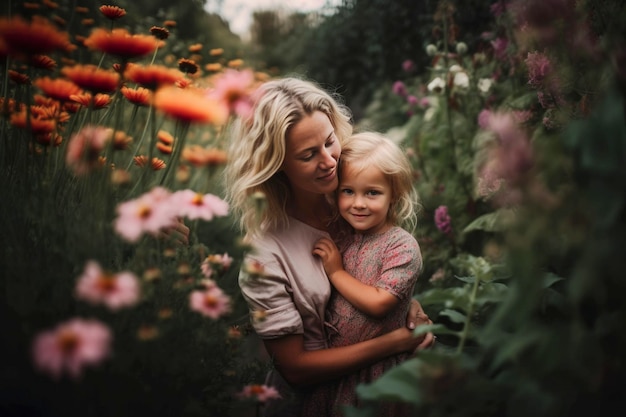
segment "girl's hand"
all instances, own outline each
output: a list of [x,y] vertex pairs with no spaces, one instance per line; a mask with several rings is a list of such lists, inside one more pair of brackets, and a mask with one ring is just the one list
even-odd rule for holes
[[321,258],[326,274],[330,277],[334,273],[343,269],[342,257],[335,243],[331,239],[325,238],[321,238],[314,244],[313,255]]

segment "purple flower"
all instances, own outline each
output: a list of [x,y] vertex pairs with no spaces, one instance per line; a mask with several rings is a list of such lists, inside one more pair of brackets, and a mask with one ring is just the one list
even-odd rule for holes
[[408,93],[407,89],[405,85],[402,81],[397,81],[393,83],[392,89],[393,93],[400,96],[405,97]]
[[408,59],[402,63],[402,67],[405,72],[412,72],[415,68],[415,63],[412,61]]
[[549,58],[545,54],[538,52],[534,52],[532,53],[528,53],[527,57],[525,61],[528,71],[528,78],[529,76],[528,84],[535,88],[540,86],[545,78],[549,73],[551,69],[551,64]]
[[439,230],[445,234],[450,234],[452,230],[451,219],[449,215],[447,206],[443,205],[438,207],[435,211],[434,220],[435,220],[435,224]]

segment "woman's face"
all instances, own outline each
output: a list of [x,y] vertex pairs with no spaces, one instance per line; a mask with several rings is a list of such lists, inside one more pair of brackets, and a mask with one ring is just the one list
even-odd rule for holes
[[286,175],[294,191],[304,191],[319,194],[332,193],[338,186],[337,169],[337,164],[341,151],[341,146],[328,117],[322,111],[316,111],[311,116],[306,116],[296,124],[291,127],[287,133],[286,140],[286,154],[282,166],[282,170]]

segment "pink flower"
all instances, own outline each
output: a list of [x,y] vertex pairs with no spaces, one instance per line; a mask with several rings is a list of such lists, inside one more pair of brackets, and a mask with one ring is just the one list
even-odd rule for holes
[[33,358],[35,367],[41,371],[50,374],[57,379],[62,373],[67,372],[70,377],[77,378],[81,376],[83,367],[90,365],[97,365],[109,355],[112,338],[112,334],[107,326],[96,320],[86,320],[79,318],[75,318],[60,324],[54,329],[42,332],[35,337],[32,347]]
[[205,283],[205,290],[195,290],[190,293],[190,306],[191,310],[198,312],[203,315],[213,319],[217,319],[221,316],[230,312],[230,297],[223,292],[214,282],[206,280]]
[[76,296],[80,299],[84,300],[93,304],[103,304],[112,310],[117,310],[121,308],[135,305],[140,300],[140,286],[138,278],[132,273],[124,271],[114,275],[105,273],[97,262],[93,261],[86,262],[84,273],[79,279],[76,286]]
[[495,40],[491,41],[491,44],[494,49],[494,54],[497,59],[502,59],[506,57],[506,51],[508,47],[509,41],[505,38],[496,38]]
[[529,140],[524,132],[520,129],[519,125],[515,120],[514,115],[510,113],[493,113],[489,119],[489,124],[487,128],[495,134],[498,140],[497,144],[490,153],[492,176],[500,178],[512,184],[517,183],[532,166],[533,162],[532,148]]
[[478,118],[478,124],[481,129],[487,129],[489,125],[489,120],[491,116],[492,112],[488,109],[484,109],[479,113]]
[[118,217],[114,220],[114,227],[117,233],[130,242],[137,242],[144,232],[155,235],[161,230],[165,228],[174,227],[177,221],[173,208],[170,203],[170,192],[166,189],[162,187],[156,187],[152,190],[144,194],[136,199],[127,201],[118,205],[117,208]]
[[400,96],[405,97],[408,93],[406,86],[403,82],[398,80],[393,83],[392,88],[393,93]]
[[251,94],[252,94],[255,80],[253,71],[249,70],[245,70],[241,71],[232,69],[227,69],[216,78],[215,82],[215,86],[213,90],[209,91],[208,96],[226,104],[230,111],[242,117],[246,117],[251,113],[252,105]]
[[442,233],[446,234],[450,234],[452,230],[451,219],[449,215],[447,206],[442,205],[438,207],[435,211],[434,220],[437,227]]
[[540,87],[543,81],[549,74],[551,70],[551,63],[549,59],[545,54],[538,52],[534,52],[532,53],[528,53],[527,57],[525,61],[527,67],[529,80],[528,79],[528,84],[535,88]]
[[223,270],[228,270],[232,264],[233,258],[226,253],[222,255],[218,254],[211,254],[203,261],[201,265],[201,269],[206,278],[210,278],[214,271],[212,266],[216,266]]
[[187,217],[190,219],[202,219],[208,221],[212,220],[214,216],[227,216],[229,208],[228,203],[213,194],[201,194],[189,189],[175,192],[171,198],[171,203],[176,208],[178,217]]
[[244,387],[243,390],[237,395],[241,398],[252,399],[263,403],[268,401],[268,400],[281,398],[280,394],[276,388],[270,386],[257,384],[251,384]]
[[405,72],[412,72],[416,67],[415,63],[412,60],[408,59],[404,61],[403,60],[402,67]]
[[78,132],[72,135],[68,143],[66,158],[66,162],[69,168],[77,175],[84,175],[103,165],[103,160],[100,159],[101,153],[112,136],[112,129],[99,126],[86,126]]

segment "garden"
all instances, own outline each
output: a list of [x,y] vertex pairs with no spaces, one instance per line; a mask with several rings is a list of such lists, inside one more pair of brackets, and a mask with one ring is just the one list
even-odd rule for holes
[[[553,416],[602,415],[624,408],[626,341],[626,211],[626,32],[626,8],[621,0],[499,0],[482,6],[488,15],[479,30],[463,21],[462,9],[473,2],[445,0],[426,2],[431,11],[418,23],[421,42],[408,44],[409,55],[393,57],[369,44],[369,52],[384,60],[359,64],[366,53],[350,57],[352,68],[333,72],[333,65],[277,68],[270,60],[294,40],[249,55],[234,48],[231,37],[221,46],[183,35],[186,25],[173,12],[133,17],[130,6],[46,0],[30,2],[7,1],[0,17],[0,247],[0,320],[4,361],[0,374],[0,416],[251,416],[281,394],[263,382],[270,363],[249,324],[248,311],[236,281],[247,247],[225,200],[221,171],[228,159],[229,126],[235,118],[247,115],[255,88],[272,78],[298,71],[343,94],[355,113],[355,128],[382,131],[402,145],[411,160],[421,206],[416,234],[425,261],[415,292],[434,324],[416,328],[416,335],[433,331],[438,342],[371,383],[358,386],[358,395],[374,407],[379,400],[410,403],[418,416]],[[379,4],[377,0],[345,1],[301,38],[324,46],[329,24],[349,32],[346,16],[363,16],[365,5]],[[336,51],[307,48],[312,61],[332,60]],[[347,410],[347,416],[373,416],[373,407]],[[364,74],[372,74],[362,92],[353,87]],[[395,63],[390,72],[372,70]]]

